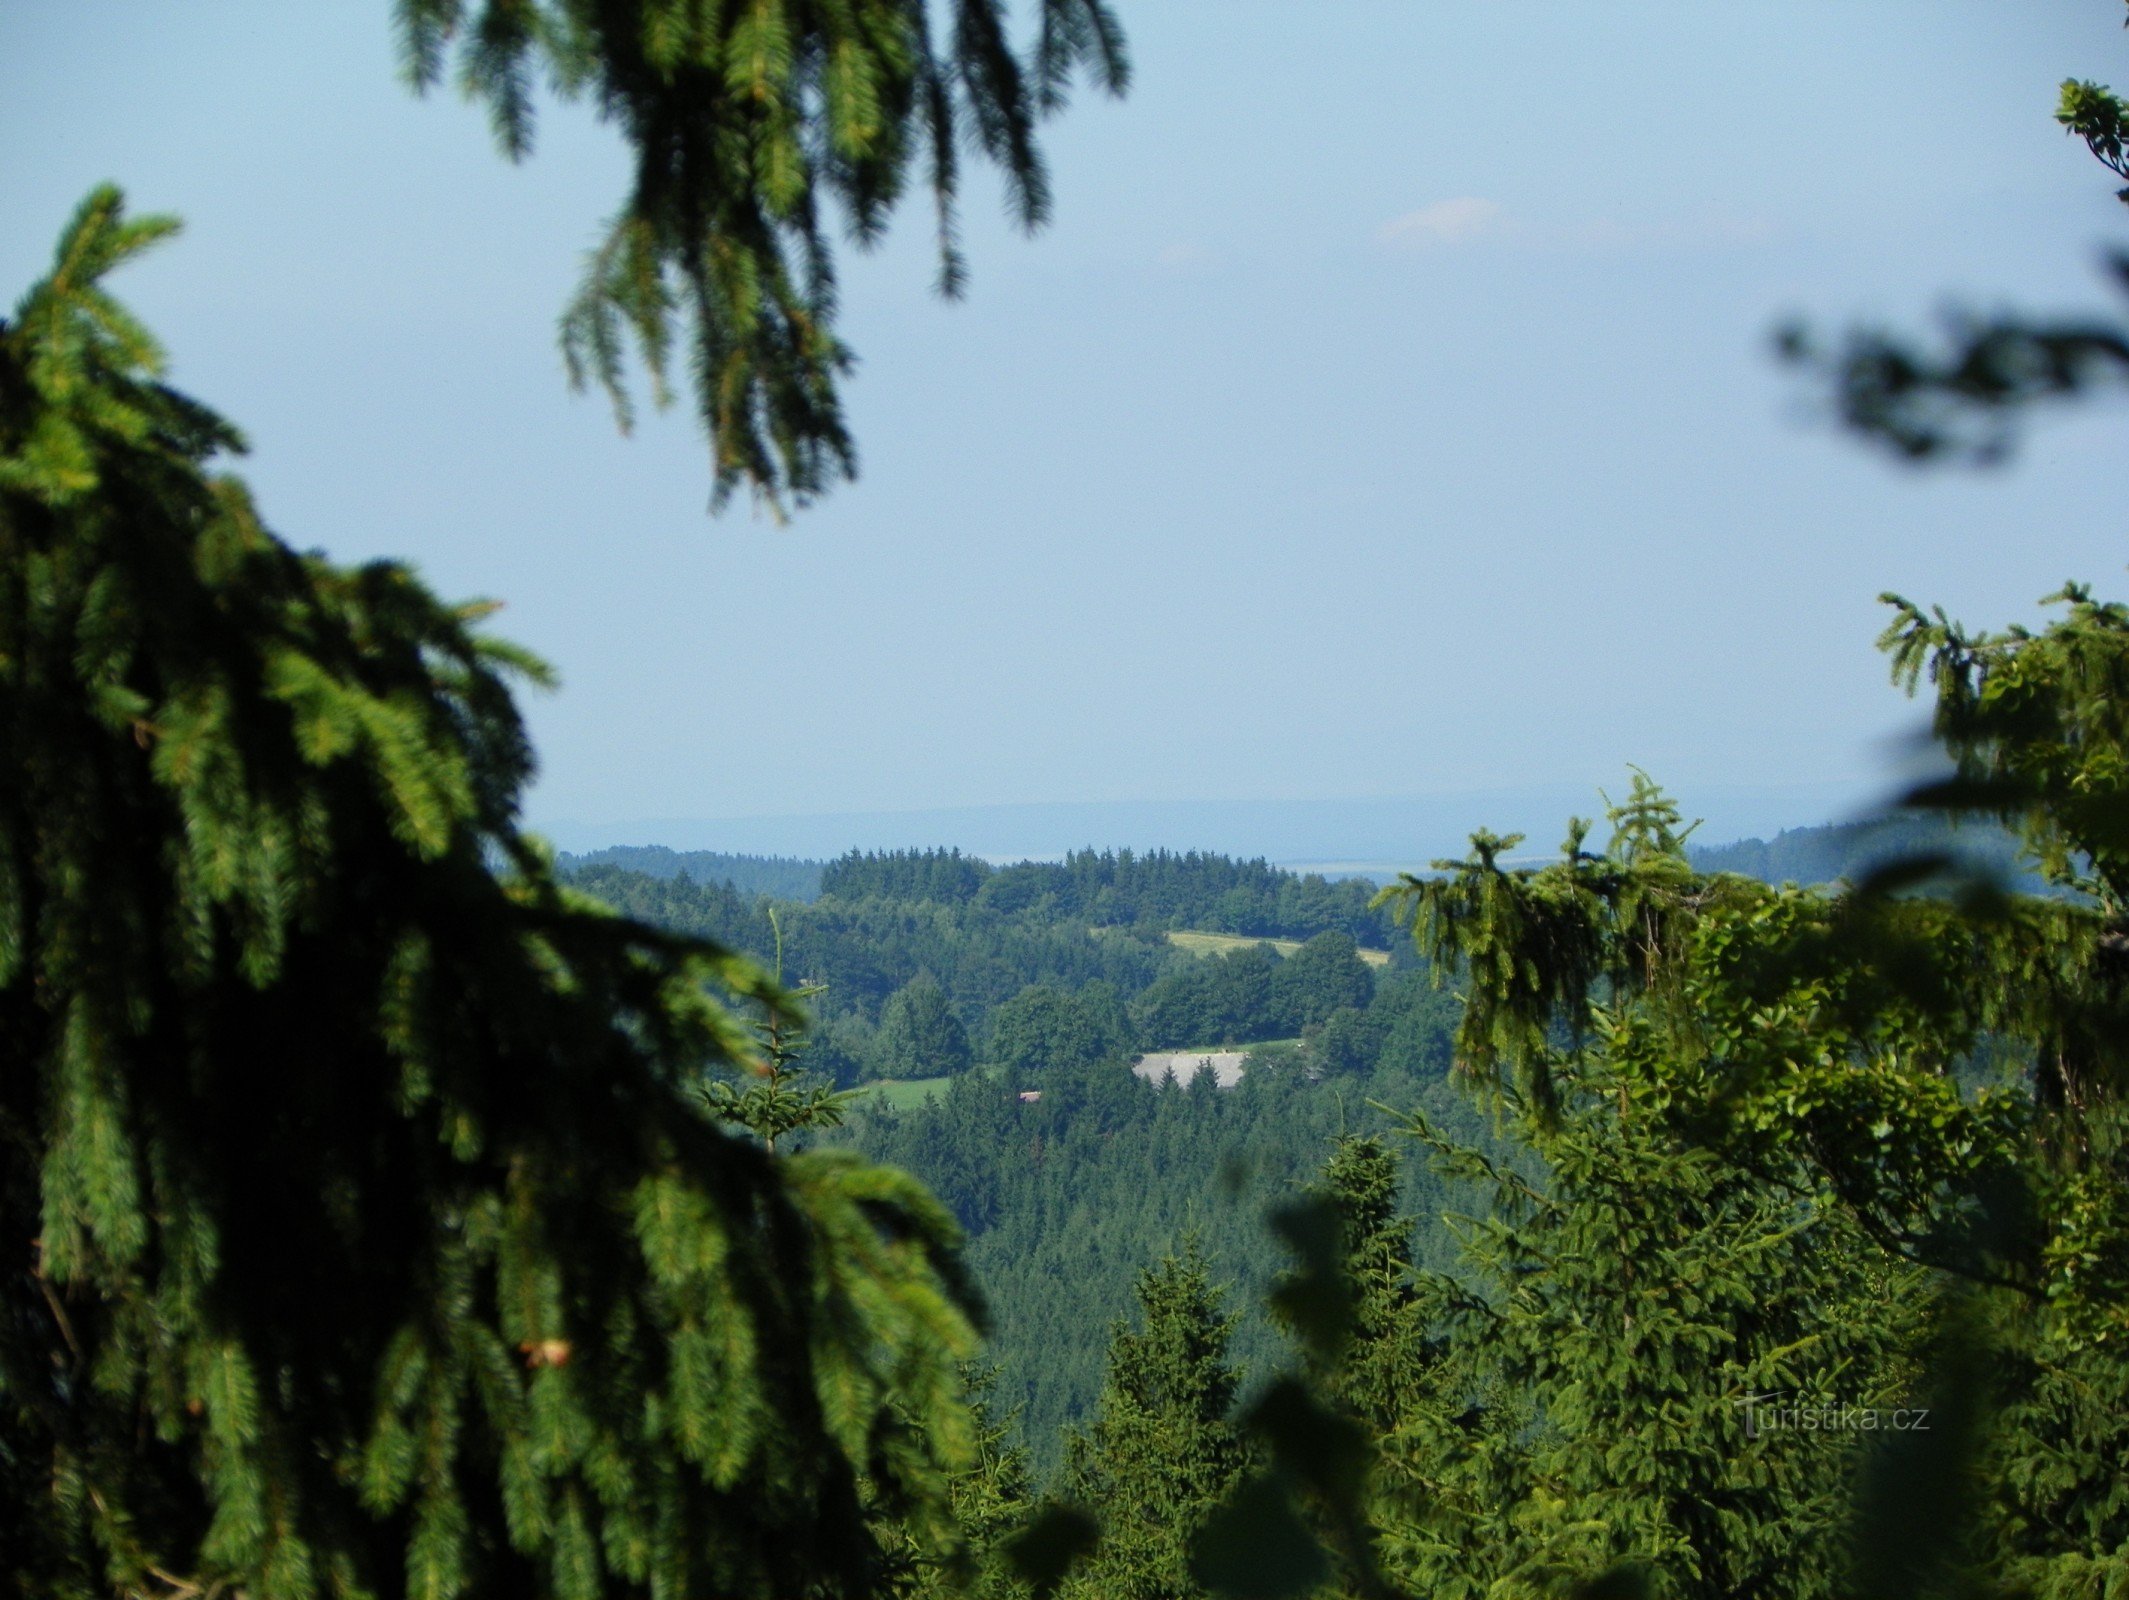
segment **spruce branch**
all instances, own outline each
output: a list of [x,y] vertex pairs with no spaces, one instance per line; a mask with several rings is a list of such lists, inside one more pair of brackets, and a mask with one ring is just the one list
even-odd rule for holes
[[538,74],[564,99],[585,98],[627,138],[635,156],[632,186],[561,316],[560,342],[572,387],[600,387],[625,433],[635,421],[626,376],[631,349],[662,408],[672,350],[689,350],[697,410],[711,450],[713,511],[742,487],[777,520],[857,474],[856,448],[844,422],[840,385],[856,358],[837,335],[832,211],[859,249],[877,243],[920,166],[932,197],[941,295],[957,298],[968,281],[956,215],[964,144],[1000,171],[1012,217],[1030,232],[1048,220],[1053,198],[1036,126],[1063,107],[1075,76],[1120,96],[1130,75],[1121,29],[1105,0],[1042,0],[1025,60],[1008,37],[1005,0],[940,0],[943,27],[925,0],[858,0],[828,7],[778,0],[706,8],[687,0],[396,0],[403,73],[417,93],[438,84],[455,58],[461,92],[487,105],[500,149],[514,161],[532,150]]

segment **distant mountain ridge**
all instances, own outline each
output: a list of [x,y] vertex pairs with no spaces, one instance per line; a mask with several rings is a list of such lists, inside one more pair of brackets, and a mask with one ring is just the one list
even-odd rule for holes
[[825,863],[819,860],[704,851],[677,851],[662,845],[612,846],[579,854],[561,853],[557,862],[567,872],[604,864],[665,881],[684,876],[698,884],[725,884],[744,896],[766,895],[774,899],[807,902],[819,898]]
[[[1877,819],[1786,828],[1769,838],[1745,837],[1720,845],[1690,845],[1688,855],[1697,871],[1735,873],[1771,883],[1825,884],[1858,879],[1887,858],[1933,851],[1950,853],[2000,873],[2011,884],[2029,891],[2041,888],[2037,878],[2019,864],[2016,837],[1999,825],[1975,822],[1958,825],[1927,815],[1901,815]],[[851,851],[836,860],[673,848],[652,844],[612,846],[580,853],[563,852],[558,860],[566,871],[606,865],[665,881],[686,877],[695,883],[728,885],[740,895],[812,903],[837,873],[861,875],[871,852]],[[1260,860],[1243,864],[1272,879],[1365,877],[1379,883],[1393,880],[1400,868],[1368,861],[1266,863]],[[978,855],[952,853],[970,873],[987,878],[996,869]],[[1035,878],[1058,873],[1062,863],[1039,863],[1040,871],[1006,867],[1007,876]],[[913,859],[933,852],[887,852]],[[1203,852],[1206,863],[1222,859],[1218,852]]]
[[[1601,815],[1600,783],[1537,783],[1444,789],[1414,794],[1319,799],[1090,801],[969,805],[927,809],[713,818],[645,818],[589,823],[540,816],[535,825],[560,848],[586,855],[655,841],[677,851],[826,861],[848,852],[920,849],[947,843],[997,866],[1028,859],[1056,861],[1083,849],[1169,850],[1289,863],[1333,877],[1354,871],[1378,878],[1465,853],[1473,830],[1526,834],[1537,852],[1550,853],[1570,817]],[[1701,784],[1679,788],[1680,799],[1716,838],[1763,837],[1796,820],[1851,815],[1870,804],[1878,791],[1853,783],[1810,782],[1774,786]]]
[[1945,819],[1927,815],[1903,815],[1878,819],[1785,829],[1769,840],[1749,838],[1718,846],[1689,846],[1688,855],[1695,869],[1705,873],[1729,872],[1775,884],[1792,883],[1809,886],[1859,880],[1874,867],[1894,857],[1940,852],[1994,871],[2016,888],[2034,892],[2042,887],[2037,877],[2020,864],[2017,837],[1998,824],[1972,821],[1955,826]]

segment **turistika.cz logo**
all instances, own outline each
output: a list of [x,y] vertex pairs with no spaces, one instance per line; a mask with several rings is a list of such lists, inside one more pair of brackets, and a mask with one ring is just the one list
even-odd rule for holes
[[1798,1398],[1784,1403],[1780,1392],[1744,1395],[1734,1402],[1744,1410],[1747,1439],[1756,1439],[1770,1432],[1896,1432],[1929,1431],[1930,1407],[1884,1408],[1807,1401]]

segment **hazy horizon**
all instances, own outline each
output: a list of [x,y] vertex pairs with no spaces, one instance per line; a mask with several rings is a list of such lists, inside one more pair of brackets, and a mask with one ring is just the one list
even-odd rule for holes
[[[1042,802],[724,817],[651,817],[602,822],[554,821],[539,829],[558,849],[580,854],[622,846],[662,845],[670,849],[827,860],[852,849],[954,848],[992,862],[1059,858],[1074,848],[1198,850],[1269,861],[1302,870],[1393,871],[1464,853],[1469,834],[1480,827],[1527,835],[1518,855],[1550,855],[1572,816],[1596,817],[1603,805],[1597,787],[1552,786],[1437,791],[1430,794],[1305,799]],[[1887,796],[1885,788],[1800,785],[1768,789],[1719,788],[1678,796],[1688,818],[1702,821],[1695,843],[1718,844],[1863,816]],[[1629,773],[1601,787],[1617,798],[1631,786]]]

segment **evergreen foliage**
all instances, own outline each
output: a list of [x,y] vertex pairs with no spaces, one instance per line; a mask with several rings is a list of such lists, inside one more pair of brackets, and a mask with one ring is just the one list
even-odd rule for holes
[[1398,1158],[1381,1136],[1341,1137],[1323,1171],[1320,1190],[1339,1229],[1339,1277],[1351,1297],[1349,1325],[1339,1359],[1319,1375],[1325,1394],[1368,1427],[1375,1438],[1386,1438],[1407,1418],[1420,1398],[1419,1386],[1432,1360],[1423,1304],[1414,1282],[1413,1221],[1398,1205],[1401,1176]]
[[[1436,962],[1463,962],[1470,979],[1458,1058],[1485,1080],[1513,1085],[1542,1115],[1558,1096],[1558,1035],[1612,1039],[1615,1067],[1674,1129],[1750,1168],[1773,1173],[1798,1160],[1823,1177],[1872,1236],[1898,1253],[2046,1297],[2102,1337],[2123,1327],[2126,1251],[2118,1127],[2120,981],[2108,952],[2112,913],[2096,903],[1989,896],[1958,901],[1889,897],[1872,884],[1839,898],[1692,873],[1682,857],[1677,807],[1640,779],[1633,799],[1612,811],[1614,839],[1602,855],[1583,851],[1578,823],[1557,865],[1507,872],[1493,861],[1501,842],[1484,835],[1447,876],[1394,889],[1416,912],[1416,934]],[[2107,847],[2100,829],[2076,831],[2044,801],[2032,801],[2036,838],[2062,842],[2065,862]],[[1961,1070],[1985,1042],[2023,1069],[2024,1080],[1970,1086]]]
[[[1103,1329],[1128,1306],[1134,1275],[1192,1228],[1240,1288],[1237,1352],[1264,1371],[1277,1359],[1277,1342],[1258,1305],[1273,1271],[1252,1201],[1307,1179],[1340,1130],[1390,1126],[1368,1098],[1424,1105],[1469,1138],[1485,1140],[1483,1125],[1445,1084],[1459,1005],[1416,971],[1376,977],[1341,933],[1319,934],[1308,949],[1282,961],[1267,947],[1232,957],[1198,958],[1152,937],[1089,928],[1047,897],[1011,912],[990,904],[987,886],[972,898],[892,900],[887,888],[930,894],[925,861],[953,866],[952,852],[844,857],[842,888],[815,905],[770,907],[718,888],[587,867],[572,881],[638,916],[765,953],[779,947],[789,968],[828,981],[802,1042],[802,1064],[841,1083],[932,1072],[915,1054],[891,1071],[876,1022],[899,988],[929,971],[995,1077],[977,1071],[925,1106],[899,1111],[867,1098],[844,1137],[876,1159],[913,1171],[939,1194],[971,1234],[970,1266],[990,1291],[1000,1386],[1038,1470],[1056,1468],[1062,1429],[1085,1419],[1100,1384]],[[1143,1043],[1146,1000],[1178,990],[1196,1000],[1241,997],[1233,1013],[1176,1006],[1172,1044],[1307,1033],[1305,1050],[1280,1062],[1259,1051],[1241,1089],[1155,1087],[1125,1073],[1121,1059]],[[1415,1208],[1438,1207],[1441,1197],[1428,1178],[1414,1191]],[[1430,1262],[1449,1263],[1438,1228],[1425,1232]],[[1221,858],[1198,857],[1191,873],[1224,877]],[[1230,1188],[1226,1174],[1248,1171],[1248,1194]],[[1304,1075],[1329,1073],[1340,1081],[1313,1088]]]
[[1647,1041],[1611,1028],[1558,1061],[1560,1095],[1543,1115],[1508,1099],[1516,1139],[1542,1163],[1525,1171],[1410,1118],[1441,1179],[1481,1201],[1456,1223],[1463,1249],[1454,1273],[1415,1268],[1393,1204],[1397,1163],[1375,1139],[1341,1142],[1321,1189],[1340,1244],[1331,1270],[1318,1215],[1292,1208],[1278,1222],[1304,1264],[1273,1296],[1302,1347],[1304,1381],[1281,1379],[1243,1419],[1269,1458],[1210,1521],[1196,1570],[1225,1595],[1300,1595],[1322,1581],[1360,1595],[1635,1593],[1665,1595],[1923,1593],[2102,1595],[2124,1581],[2129,1502],[2120,1473],[2129,1367],[2050,1308],[2001,1289],[1977,1293],[1879,1247],[1809,1162],[1745,1168],[1670,1127],[1635,1058]]
[[1025,862],[998,868],[951,850],[850,853],[829,866],[823,890],[846,899],[935,900],[955,904],[974,898],[990,910],[1107,927],[1124,926],[1196,929],[1265,938],[1309,939],[1324,932],[1342,932],[1357,942],[1381,947],[1394,929],[1372,905],[1373,887],[1359,880],[1333,880],[1274,867],[1262,859],[1242,861],[1207,852],[1087,850],[1070,852],[1062,862]]
[[753,1070],[758,1046],[709,987],[783,1014],[790,1004],[758,966],[711,945],[613,917],[560,886],[513,820],[531,760],[508,684],[538,666],[473,629],[485,606],[444,606],[394,564],[341,569],[281,544],[216,459],[241,447],[231,426],[161,382],[161,354],[103,284],[172,225],[129,219],[110,189],[90,196],[0,335],[0,1231],[0,1515],[17,1584],[38,1595],[246,1593],[257,1597],[872,1593],[884,1515],[929,1549],[953,1546],[947,1476],[975,1446],[955,1361],[972,1348],[976,1317],[951,1218],[913,1181],[835,1150],[777,1159],[717,1128],[692,1091],[705,1073]]
[[941,292],[958,295],[966,276],[954,219],[964,153],[977,153],[999,169],[1015,220],[1032,231],[1049,217],[1051,189],[1035,136],[1039,118],[1062,107],[1076,73],[1117,94],[1129,75],[1120,28],[1103,0],[1040,0],[1035,42],[1023,58],[1008,41],[1004,0],[952,0],[943,29],[923,0],[853,0],[829,7],[777,0],[728,7],[659,0],[395,0],[408,78],[420,90],[439,82],[455,54],[459,87],[488,104],[500,148],[514,161],[531,150],[537,79],[568,99],[586,98],[625,135],[634,156],[631,186],[562,318],[562,347],[574,385],[600,384],[625,430],[633,418],[623,367],[631,340],[662,406],[675,363],[694,373],[697,406],[712,447],[715,506],[742,484],[774,510],[806,503],[856,467],[836,384],[855,359],[836,333],[835,219],[862,247],[878,241],[914,170],[921,170],[937,210]]
[[[1253,1056],[1239,1087],[1222,1091],[1203,1073],[1187,1087],[1144,1082],[1114,1063],[1017,1079],[971,1073],[919,1108],[898,1112],[867,1100],[855,1111],[845,1137],[871,1159],[913,1172],[949,1207],[968,1234],[967,1263],[990,1302],[1000,1395],[1021,1417],[1021,1433],[1039,1474],[1056,1470],[1063,1430],[1085,1422],[1101,1385],[1105,1330],[1130,1309],[1135,1275],[1194,1235],[1208,1261],[1234,1285],[1236,1360],[1259,1375],[1278,1365],[1284,1344],[1262,1309],[1277,1264],[1261,1227],[1260,1210],[1312,1181],[1341,1133],[1388,1132],[1397,1121],[1368,1102],[1420,1107],[1459,1137],[1494,1149],[1485,1119],[1439,1069],[1422,1078],[1387,1069],[1319,1084]],[[1423,1171],[1408,1184],[1399,1215],[1420,1222],[1411,1247],[1428,1267],[1453,1266],[1455,1244],[1435,1220],[1453,1199],[1443,1182]]]
[[1241,1473],[1245,1456],[1231,1420],[1240,1376],[1227,1358],[1234,1323],[1194,1241],[1186,1239],[1180,1255],[1170,1255],[1139,1277],[1139,1327],[1120,1322],[1112,1331],[1106,1379],[1089,1428],[1071,1439],[1064,1484],[1074,1499],[1096,1512],[1102,1542],[1064,1591],[1068,1595],[1123,1600],[1183,1600],[1200,1592],[1187,1573],[1189,1540]]
[[822,893],[846,900],[881,899],[899,901],[935,901],[957,905],[972,900],[996,871],[988,863],[954,849],[875,852],[852,851],[828,864],[822,875]]
[[[608,864],[580,865],[569,880],[627,915],[766,958],[773,951],[819,992],[809,1047],[813,1068],[847,1084],[867,1076],[901,1076],[882,1061],[878,1027],[893,996],[924,973],[938,984],[981,1058],[995,1063],[1086,1062],[1129,1050],[1288,1038],[1323,1031],[1341,1071],[1364,1071],[1380,1056],[1414,1071],[1442,1066],[1440,1020],[1450,1000],[1430,994],[1423,976],[1405,971],[1379,980],[1341,929],[1319,930],[1289,958],[1267,947],[1202,958],[1166,942],[1155,926],[1099,927],[1046,895],[1014,910],[992,903],[988,887],[1019,867],[988,878],[974,895],[945,893],[933,879],[982,865],[944,851],[846,857],[829,868],[835,889],[813,904],[771,903],[725,885],[672,876],[652,877]],[[1216,885],[1231,876],[1225,857],[1193,857],[1190,872]],[[1305,888],[1309,881],[1280,873],[1274,881]],[[1357,1012],[1331,1030],[1331,1019],[1343,1010]],[[903,889],[917,898],[892,899],[890,889]],[[1022,1013],[1044,1007],[1039,1025]]]
[[651,879],[607,866],[573,873],[571,883],[628,915],[765,957],[776,945],[769,914],[777,913],[788,969],[825,989],[817,1006],[824,1018],[855,1015],[876,1024],[894,993],[928,972],[977,1036],[992,1010],[1034,983],[1076,990],[1104,981],[1125,997],[1139,993],[1163,970],[1191,959],[1153,935],[1092,929],[1082,923],[1030,914],[1008,915],[977,905],[828,897],[811,905],[768,906],[720,885]]
[[[1916,806],[2013,830],[2055,899],[2015,898],[1922,839],[1825,895],[1696,868],[1677,807],[1640,777],[1599,852],[1577,822],[1557,864],[1511,872],[1500,836],[1393,891],[1445,996],[1374,977],[1353,948],[1381,925],[1363,890],[1216,857],[1101,853],[999,870],[951,851],[845,857],[785,938],[777,908],[736,886],[590,866],[569,887],[514,824],[531,761],[510,688],[543,672],[387,563],[346,571],[282,545],[217,461],[242,447],[230,425],[161,383],[161,355],[101,280],[168,230],[96,193],[0,335],[0,1231],[0,1510],[17,1588],[40,1596],[870,1595],[1022,1592],[995,1558],[1027,1512],[1030,1459],[965,1370],[979,1316],[958,1243],[999,1292],[1003,1381],[1043,1440],[1076,1415],[1065,1480],[1105,1524],[1074,1595],[1735,1595],[2014,1593],[2063,1600],[2129,1593],[2129,1180],[2123,1145],[2129,961],[2129,610],[2069,585],[2058,622],[1979,635],[1901,600],[1883,642],[1959,767]],[[956,127],[971,128],[1032,222],[1045,203],[1031,126],[1078,66],[1119,84],[1121,47],[1098,0],[1044,0],[1032,66],[1008,52],[998,3],[962,0],[944,53],[919,3],[721,8],[400,0],[416,80],[434,81],[450,51],[521,153],[535,63],[625,125],[639,156],[634,190],[564,328],[577,374],[613,389],[632,335],[661,391],[676,327],[689,333],[719,484],[801,502],[847,470],[824,197],[874,237],[927,137],[949,284]],[[1850,417],[1910,453],[1999,450],[2016,406],[2129,373],[2120,329],[2003,322],[1933,364],[1868,340],[1839,357]],[[1122,1067],[1130,1045],[1301,1034],[1305,1048],[1255,1051],[1240,1089],[1146,1085]],[[1199,1238],[1299,1347],[1292,1367],[1244,1399],[1235,1357],[1272,1337],[1215,1291]],[[807,1069],[959,1076],[919,1113],[860,1113]],[[1286,1189],[1331,1149],[1316,1196],[1274,1214],[1295,1266],[1274,1284],[1235,1179]],[[1927,1401],[1944,1437],[1839,1435],[1778,1420],[1819,1403],[1876,1417]],[[2108,90],[2067,84],[2059,119],[2120,175],[2125,109]],[[1435,1160],[1408,1185],[1353,1091],[1400,1104]],[[1310,939],[1198,962],[1152,936],[1179,925]],[[1178,1240],[1114,1328],[1099,1395],[1091,1369],[1132,1269]],[[1455,1052],[1501,1121],[1490,1139],[1443,1076]],[[942,1194],[858,1158],[850,1143],[923,1172]],[[1463,1201],[1454,1254],[1429,1217]]]
[[[820,1082],[800,1061],[807,1042],[805,1022],[774,1002],[764,1002],[758,1027],[759,1057],[755,1077],[741,1085],[725,1078],[712,1078],[702,1085],[702,1101],[716,1120],[744,1130],[761,1139],[764,1150],[775,1153],[778,1141],[810,1130],[840,1127],[853,1092],[835,1090],[832,1079]],[[787,992],[785,998],[799,1004],[816,999],[821,991],[810,987]],[[784,980],[780,938],[774,977],[780,987]]]
[[1557,1118],[1520,1122],[1546,1166],[1537,1185],[1413,1124],[1454,1174],[1485,1183],[1491,1203],[1465,1222],[1462,1271],[1427,1281],[1438,1343],[1416,1363],[1424,1380],[1387,1429],[1379,1500],[1384,1558],[1411,1592],[1452,1597],[1547,1591],[1622,1565],[1642,1571],[1656,1596],[1833,1596],[1847,1578],[1843,1534],[1859,1453],[1874,1435],[1782,1425],[1783,1416],[1830,1411],[1884,1425],[1922,1399],[1912,1392],[1912,1355],[1924,1314],[1919,1271],[1894,1262],[1862,1236],[1836,1201],[1800,1181],[1774,1184],[1673,1139],[1643,1116],[1631,1088],[1597,1073],[1575,1085]]
[[1006,1554],[1010,1540],[1025,1529],[1033,1511],[1028,1453],[1015,1439],[1015,1419],[995,1416],[991,1401],[995,1375],[989,1368],[970,1369],[967,1382],[975,1445],[968,1461],[948,1479],[949,1507],[963,1546],[945,1560],[902,1535],[898,1523],[886,1525],[893,1552],[901,1557],[885,1592],[918,1600],[996,1600],[1025,1593]]
[[[1833,1593],[1849,1582],[2007,1584],[2022,1592],[2093,1594],[2123,1580],[2119,1342],[2125,1326],[2122,1003],[2124,832],[2122,687],[2129,662],[2129,613],[2070,587],[2065,617],[2043,630],[1976,636],[1901,600],[1884,640],[1900,682],[1934,686],[1937,730],[1959,770],[1913,803],[2012,826],[2056,898],[2009,897],[1985,877],[1930,900],[1891,893],[1951,867],[1941,856],[1892,863],[1845,894],[1826,896],[1690,872],[1677,809],[1644,780],[1613,817],[1611,846],[1592,855],[1578,823],[1557,866],[1507,873],[1494,860],[1507,841],[1477,835],[1472,858],[1401,889],[1427,952],[1469,974],[1459,1056],[1511,1111],[1549,1171],[1543,1188],[1503,1176],[1493,1216],[1473,1229],[1471,1259],[1494,1296],[1438,1283],[1452,1335],[1442,1404],[1393,1436],[1393,1459],[1432,1512],[1387,1534],[1423,1587],[1545,1584],[1631,1560],[1667,1591]],[[1766,1439],[1727,1440],[1707,1394],[1732,1389],[1912,1393],[1934,1346],[1951,1351],[1982,1448],[1960,1470],[1960,1535],[1892,1557],[1872,1548],[1852,1575],[1791,1541],[1791,1528],[1831,1533],[1844,1507],[1822,1492],[1824,1456],[1783,1467]],[[1938,1490],[1901,1489],[1882,1469],[1863,1509],[1913,1507]],[[1945,1297],[1966,1307],[1940,1338],[1924,1313]],[[1507,1567],[1474,1571],[1455,1551],[1499,1550]],[[1658,1284],[1658,1304],[1635,1306],[1636,1286]],[[1483,1357],[1456,1377],[1460,1349]]]
[[1982,1534],[1970,1552],[1974,1567],[1995,1575],[2006,1590],[2048,1600],[2119,1594],[2129,1590],[2129,1479],[2121,1469],[2129,1454],[2129,1366],[2115,1349],[2065,1338],[2043,1317],[2013,1303],[1995,1305],[1977,1340],[1989,1357],[1991,1381],[1984,1391],[1990,1410],[1978,1468],[1977,1522]]
[[940,986],[926,973],[920,973],[890,999],[882,1014],[877,1055],[878,1065],[884,1076],[907,1079],[959,1074],[967,1069],[973,1057],[966,1029],[950,1007]]
[[1012,1592],[1011,1575],[996,1558],[1005,1540],[1025,1525],[1031,1508],[1031,1475],[1027,1451],[1014,1440],[1014,1419],[994,1416],[989,1399],[995,1375],[987,1369],[971,1379],[972,1411],[977,1430],[972,1462],[949,1479],[950,1506],[956,1525],[968,1547],[984,1556],[973,1590],[978,1599]]
[[1198,929],[1257,937],[1309,939],[1322,932],[1339,931],[1364,944],[1380,946],[1389,941],[1390,925],[1371,905],[1373,886],[1357,880],[1332,880],[1273,867],[1261,858],[1245,861],[1202,852],[1085,850],[1069,853],[1062,863],[1029,862],[998,870],[983,887],[982,899],[1005,910],[1047,906],[1052,914],[1083,919],[1094,924]]

